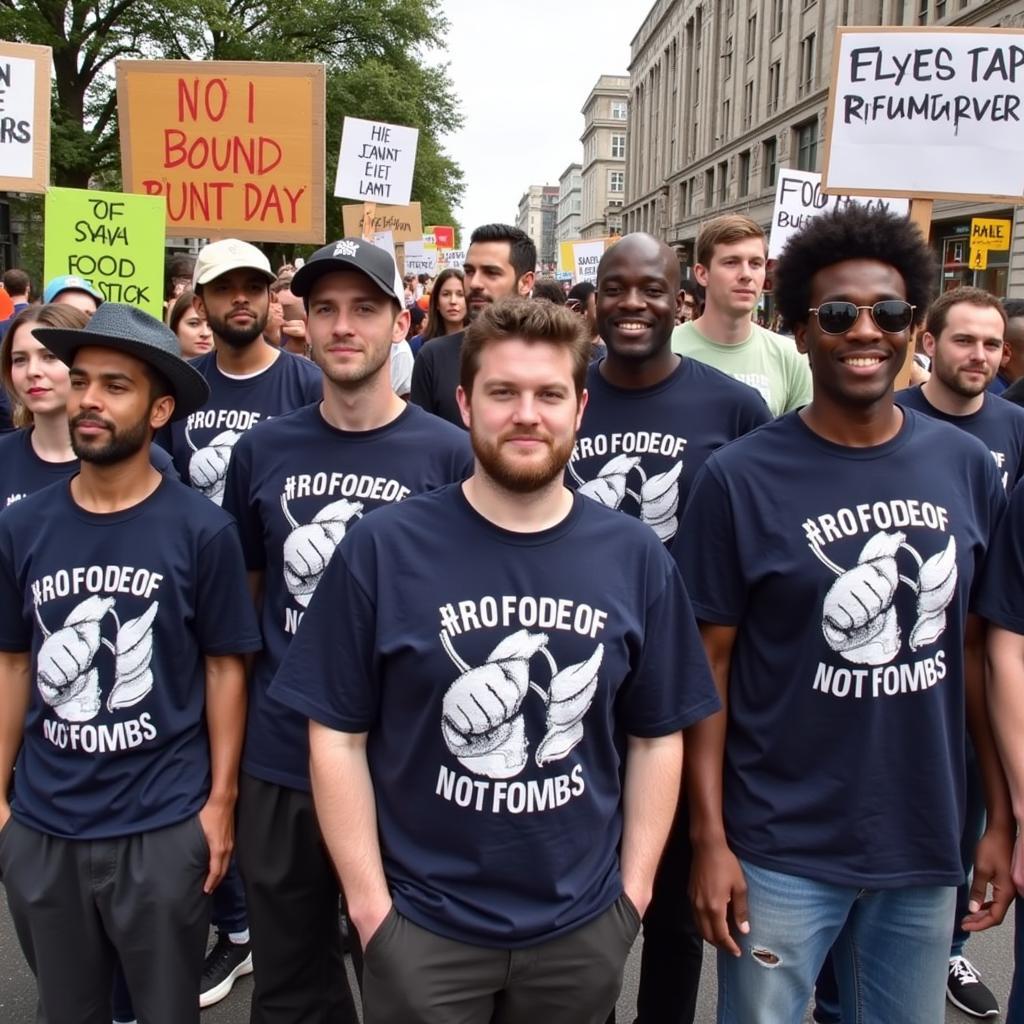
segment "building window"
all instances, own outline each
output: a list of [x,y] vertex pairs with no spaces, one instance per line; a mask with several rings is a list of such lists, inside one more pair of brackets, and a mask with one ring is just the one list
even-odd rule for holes
[[623,134],[613,134],[611,137],[611,154],[612,158],[620,159],[625,157],[626,136]]
[[611,104],[611,119],[616,120],[627,120],[627,103],[624,101],[613,101]]
[[762,188],[774,188],[776,183],[777,165],[777,141],[774,137],[762,142]]
[[728,163],[724,161],[718,164],[719,203],[724,204],[727,200],[728,172]]
[[771,0],[771,7],[770,14],[771,22],[770,26],[772,39],[782,32],[783,28],[785,8],[785,0]]
[[722,105],[722,120],[720,130],[720,138],[723,140],[729,137],[731,129],[730,121],[731,115],[731,100],[725,99]]
[[801,41],[800,48],[800,65],[799,94],[803,95],[812,89],[814,81],[815,41],[815,34],[812,32]]
[[746,59],[748,62],[754,59],[757,40],[757,15],[753,14],[748,17],[747,23],[746,44]]
[[802,0],[802,9],[806,10],[813,6],[816,0]]
[[752,122],[753,108],[753,82],[749,81],[744,85],[743,106],[743,129],[750,128]]
[[609,171],[608,186],[609,193],[615,193],[619,194],[624,193],[624,171],[618,170]]
[[705,171],[704,201],[705,209],[710,209],[713,203],[714,197],[714,168]]
[[795,127],[796,136],[797,164],[798,169],[806,171],[816,171],[817,161],[818,122],[817,117]]
[[749,149],[740,153],[738,158],[737,177],[737,193],[740,198],[747,196],[749,193],[749,181],[751,161],[751,153]]
[[920,0],[917,18],[918,25],[924,25],[928,23],[929,4],[929,0]]
[[691,177],[689,184],[689,188],[687,194],[687,207],[686,211],[687,215],[692,215],[694,211],[696,187],[696,177]]
[[723,77],[726,79],[730,78],[732,74],[733,50],[733,37],[729,36],[726,40],[722,55],[723,67]]
[[935,15],[936,19],[940,19],[946,16],[946,0],[936,0],[935,11]]
[[781,61],[777,60],[770,65],[768,72],[767,107],[767,111],[770,115],[775,112],[779,106],[781,91]]

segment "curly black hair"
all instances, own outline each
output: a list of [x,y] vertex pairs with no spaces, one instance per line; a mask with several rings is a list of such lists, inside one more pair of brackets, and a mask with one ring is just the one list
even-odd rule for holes
[[812,277],[821,269],[849,259],[871,259],[890,265],[902,275],[906,289],[908,302],[915,306],[915,323],[922,323],[932,298],[938,273],[937,260],[915,224],[905,218],[881,209],[871,209],[859,204],[847,203],[835,211],[813,218],[798,232],[792,236],[776,262],[773,272],[773,297],[785,324],[790,327],[808,320]]

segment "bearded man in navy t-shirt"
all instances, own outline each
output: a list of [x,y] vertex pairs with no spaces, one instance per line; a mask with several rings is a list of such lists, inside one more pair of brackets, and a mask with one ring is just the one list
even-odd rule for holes
[[[234,808],[245,713],[244,654],[260,649],[259,631],[251,605],[237,599],[246,578],[236,527],[228,515],[179,482],[161,476],[149,461],[152,432],[199,409],[209,393],[203,377],[180,358],[177,339],[166,326],[134,307],[105,302],[84,329],[36,328],[38,340],[70,366],[69,429],[81,472],[18,501],[0,519],[0,867],[15,928],[38,985],[41,1018],[53,1021],[110,1020],[110,977],[119,959],[140,1019],[157,1024],[198,1023],[200,982],[210,913],[209,896],[224,875],[233,846]],[[5,799],[17,756],[10,807]]]
[[963,877],[959,848],[964,819],[965,717],[969,724],[989,809],[987,830],[977,846],[967,931],[1000,923],[1014,892],[1009,873],[1012,818],[988,720],[977,628],[965,650],[975,582],[1006,501],[999,472],[985,445],[961,431],[893,403],[893,382],[905,359],[911,327],[923,317],[938,270],[915,225],[887,213],[852,207],[815,219],[791,240],[776,265],[774,295],[813,371],[813,401],[711,455],[694,484],[674,548],[694,602],[715,680],[728,710],[691,730],[687,756],[694,866],[691,887],[698,923],[719,952],[719,1021],[725,1024],[773,1024],[801,1019],[824,957],[832,947],[843,1019],[929,1024],[941,1019],[956,889]]
[[651,528],[564,488],[562,477],[586,400],[584,384],[591,345],[576,314],[551,304],[512,298],[486,308],[468,328],[462,350],[458,399],[476,457],[470,479],[375,511],[345,536],[321,579],[269,693],[310,719],[311,777],[318,817],[364,948],[363,999],[365,1024],[457,1019],[470,1024],[602,1024],[617,999],[626,960],[651,893],[654,872],[675,811],[682,760],[681,729],[718,708],[681,577]]

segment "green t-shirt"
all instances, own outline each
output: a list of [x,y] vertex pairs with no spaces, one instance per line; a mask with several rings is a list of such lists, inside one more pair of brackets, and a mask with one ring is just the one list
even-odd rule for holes
[[674,328],[671,343],[672,351],[710,365],[759,391],[774,417],[799,408],[810,402],[812,390],[811,377],[807,360],[797,349],[793,340],[752,323],[750,336],[743,342],[733,345],[724,345],[711,340],[701,333],[691,321]]

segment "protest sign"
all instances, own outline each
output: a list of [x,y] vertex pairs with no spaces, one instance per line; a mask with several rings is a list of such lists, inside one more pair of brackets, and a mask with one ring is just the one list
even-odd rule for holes
[[324,142],[325,69],[323,65],[224,61],[117,61],[117,88],[124,187],[133,192],[166,197],[167,228],[176,235],[319,243],[324,240],[325,181]]
[[74,275],[88,280],[110,301],[135,305],[162,319],[163,307],[165,220],[165,203],[162,197],[51,187],[45,198],[44,275],[46,280],[65,275]]
[[375,206],[363,203],[342,206],[344,235],[350,237],[358,237],[364,235],[364,218],[370,210],[369,235],[384,231],[391,231],[396,244],[421,240],[424,232],[422,223],[421,204],[416,201],[403,206]]
[[865,195],[895,195],[918,199],[980,197],[1024,203],[1024,130],[1024,29],[918,28],[839,28],[835,47],[825,150],[824,187],[829,192]]
[[871,208],[881,208],[905,217],[909,211],[909,201],[904,198],[867,197],[830,195],[821,191],[821,174],[793,169],[780,169],[777,181],[775,203],[769,236],[768,259],[774,259],[779,256],[792,234],[798,230],[810,219],[823,213],[829,212],[851,202],[861,204]]
[[438,254],[436,249],[427,249],[422,239],[405,242],[404,250],[404,268],[406,274],[414,274],[427,273],[433,276],[437,270],[437,260]]
[[439,250],[446,250],[455,248],[454,235],[454,229],[450,226],[439,226],[435,225],[426,227],[424,234],[433,234],[436,246]]
[[407,205],[410,200],[418,137],[418,129],[347,117],[345,117],[334,192],[335,196],[393,205]]
[[588,281],[596,284],[598,265],[605,250],[605,239],[600,239],[573,243],[574,274],[577,282]]
[[0,42],[0,189],[27,192],[44,192],[49,183],[50,136],[50,74],[52,62],[51,47],[5,42]]
[[465,261],[466,255],[465,250],[447,249],[440,251],[439,257],[445,268],[458,269],[462,269]]
[[573,239],[565,240],[559,243],[559,249],[558,270],[568,272],[579,280],[575,255],[575,245],[592,245],[599,242],[602,247],[601,252],[618,241],[619,236],[611,236],[594,239]]
[[1012,221],[1006,219],[972,218],[970,226],[970,247],[988,250],[1004,251],[1010,248],[1012,229]]
[[370,239],[373,245],[386,251],[395,259],[395,251],[394,234],[390,231],[374,232]]

